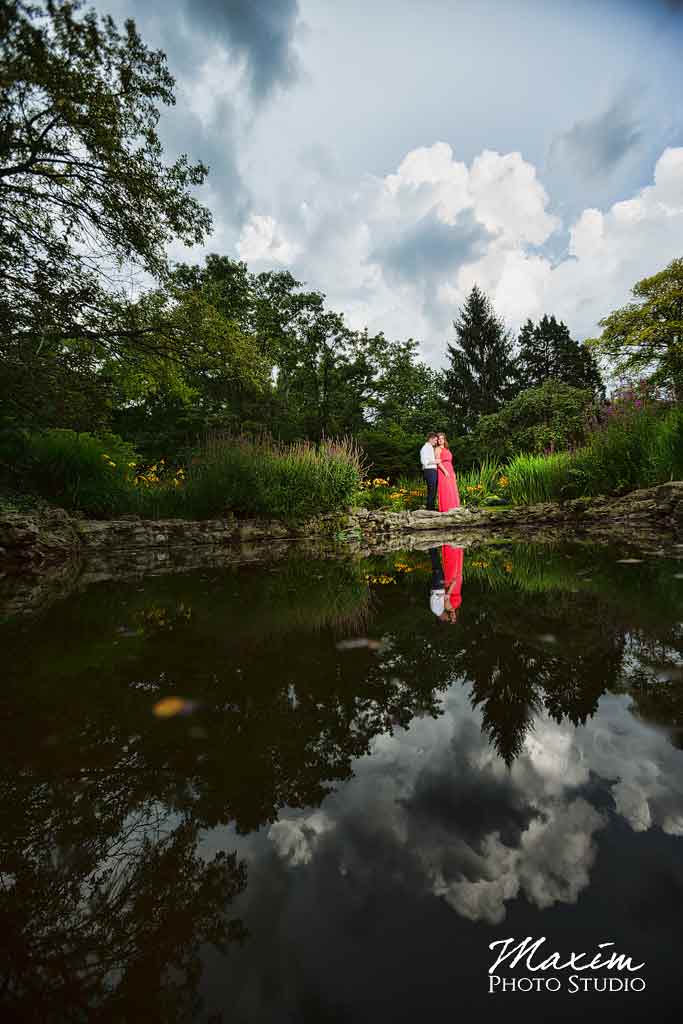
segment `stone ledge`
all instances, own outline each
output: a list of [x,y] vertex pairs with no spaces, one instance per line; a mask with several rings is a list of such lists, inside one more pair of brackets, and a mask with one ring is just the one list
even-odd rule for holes
[[619,497],[580,498],[562,503],[547,503],[503,509],[457,509],[447,513],[419,510],[400,512],[361,510],[321,515],[309,521],[290,524],[278,521],[222,519],[195,521],[177,519],[150,521],[131,516],[109,521],[88,520],[69,516],[62,508],[35,513],[0,513],[0,564],[11,571],[40,572],[45,567],[83,554],[108,551],[137,551],[198,546],[221,547],[255,541],[317,538],[345,542],[361,539],[373,542],[391,535],[457,530],[482,529],[515,526],[538,529],[552,525],[608,527],[612,524],[643,524],[669,529],[683,522],[683,481],[672,482]]

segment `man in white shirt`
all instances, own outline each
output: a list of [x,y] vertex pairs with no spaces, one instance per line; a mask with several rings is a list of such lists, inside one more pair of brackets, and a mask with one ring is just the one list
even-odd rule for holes
[[442,618],[445,610],[445,594],[446,594],[441,556],[439,548],[435,547],[429,549],[432,566],[432,574],[430,588],[430,597],[429,602],[431,611],[440,619]]
[[437,465],[435,457],[434,448],[438,440],[438,436],[435,432],[431,432],[427,435],[426,442],[420,450],[420,457],[422,469],[427,485],[427,499],[426,508],[429,510],[436,510],[436,504],[438,484],[437,469]]

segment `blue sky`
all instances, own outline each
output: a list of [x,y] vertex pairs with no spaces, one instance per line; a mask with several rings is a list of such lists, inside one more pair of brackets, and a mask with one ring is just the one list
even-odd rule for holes
[[683,3],[673,0],[571,0],[422,0],[415,2],[298,0],[102,0],[96,6],[120,19],[133,16],[146,42],[165,51],[177,82],[177,105],[164,113],[160,129],[170,157],[185,152],[208,163],[212,171],[200,194],[213,211],[215,230],[204,249],[173,249],[173,257],[195,261],[211,250],[246,260],[251,269],[288,269],[309,287],[321,290],[352,326],[419,340],[426,360],[440,366],[458,308],[476,280],[512,329],[547,312],[563,318],[578,339],[596,334],[598,319],[628,300],[631,285],[683,254]]

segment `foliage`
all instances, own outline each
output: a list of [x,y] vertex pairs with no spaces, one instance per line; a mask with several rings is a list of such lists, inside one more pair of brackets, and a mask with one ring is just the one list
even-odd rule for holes
[[631,290],[636,300],[613,312],[599,322],[603,332],[599,337],[587,340],[587,344],[613,361],[616,372],[628,379],[645,375],[656,386],[669,390],[677,401],[683,400],[683,258],[673,259],[665,269],[652,276],[638,281]]
[[112,433],[98,438],[91,434],[62,429],[51,430],[16,435],[6,440],[0,449],[4,473],[29,488],[44,499],[66,508],[86,510],[96,516],[106,516],[121,512],[131,511],[131,497],[134,490],[133,478],[137,457],[131,445]]
[[621,494],[631,490],[655,485],[670,479],[683,468],[683,411],[678,406],[669,410],[657,404],[644,407],[636,404],[637,398],[634,402],[624,401],[605,422],[599,425],[590,436],[587,445],[575,453],[569,471],[570,483],[566,492],[571,495]]
[[473,439],[481,454],[503,460],[522,452],[537,454],[547,450],[554,451],[577,447],[584,441],[588,427],[588,419],[594,408],[593,398],[590,391],[573,387],[550,378],[539,386],[524,391],[501,407],[499,412],[480,418],[473,433]]
[[366,428],[358,434],[358,442],[364,453],[369,468],[373,473],[393,479],[401,475],[411,474],[419,464],[418,452],[424,442],[424,434],[410,434],[394,422]]
[[392,485],[388,478],[378,478],[363,480],[354,500],[355,505],[370,509],[383,509],[391,511],[403,511],[424,507],[426,499],[426,486],[423,479],[417,478],[399,477]]
[[596,395],[604,395],[604,386],[595,355],[590,349],[572,339],[568,328],[562,321],[558,323],[554,315],[544,315],[536,326],[529,318],[521,329],[518,340],[519,345],[517,371],[520,388],[536,388],[552,380],[580,389],[587,390]]
[[391,342],[379,334],[373,349],[376,371],[376,380],[371,407],[371,424],[380,431],[400,430],[407,436],[424,438],[429,430],[439,429],[446,413],[441,392],[441,375],[418,359],[418,344],[412,339],[402,342]]
[[116,277],[124,264],[137,266],[158,279],[167,272],[166,245],[175,238],[189,244],[201,242],[210,227],[210,214],[191,196],[191,188],[203,182],[207,169],[183,157],[166,166],[157,132],[160,105],[174,104],[174,79],[168,71],[164,54],[147,49],[130,20],[120,32],[112,19],[89,12],[79,17],[81,2],[45,2],[40,5],[13,0],[0,7],[0,63],[2,67],[0,133],[0,344],[13,344],[15,352],[38,351],[45,342],[66,343],[71,339],[95,339],[112,346],[125,339],[146,349],[150,342],[144,327],[127,322]]
[[459,494],[464,505],[476,506],[485,503],[489,497],[494,496],[502,489],[500,481],[503,476],[503,471],[498,460],[494,458],[485,458],[476,466],[463,472],[456,471],[458,483]]
[[449,365],[444,374],[444,394],[454,433],[471,430],[480,416],[496,412],[504,402],[513,396],[515,371],[511,339],[501,320],[496,317],[488,299],[475,284],[454,325],[457,336],[456,342],[447,346]]

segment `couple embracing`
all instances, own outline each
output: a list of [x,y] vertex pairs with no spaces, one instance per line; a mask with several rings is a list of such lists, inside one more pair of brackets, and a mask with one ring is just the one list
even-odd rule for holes
[[445,512],[460,507],[460,499],[452,459],[445,434],[441,432],[432,432],[427,435],[426,442],[420,450],[420,458],[423,472],[427,485],[427,509],[436,511],[438,498],[438,512]]

